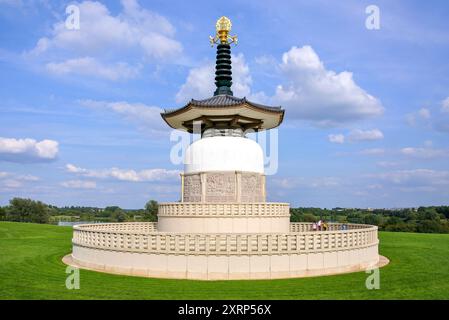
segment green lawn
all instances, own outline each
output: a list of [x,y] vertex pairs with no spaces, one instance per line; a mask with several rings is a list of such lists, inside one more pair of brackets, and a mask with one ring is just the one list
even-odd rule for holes
[[449,299],[449,235],[398,233],[380,232],[381,254],[388,257],[392,262],[381,270],[381,288],[377,290],[366,290],[364,281],[368,275],[363,272],[336,276],[281,280],[227,281],[208,282],[200,281],[154,279],[113,275],[81,270],[81,287],[78,291],[65,289],[65,266],[60,259],[71,250],[71,228],[46,225],[0,222],[0,299]]

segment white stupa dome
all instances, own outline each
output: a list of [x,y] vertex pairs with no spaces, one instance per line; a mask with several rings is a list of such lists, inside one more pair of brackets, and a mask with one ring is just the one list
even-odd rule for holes
[[264,161],[263,150],[257,142],[248,138],[227,136],[215,136],[201,139],[194,142],[186,149],[184,173],[189,173],[209,171],[240,171],[264,173]]

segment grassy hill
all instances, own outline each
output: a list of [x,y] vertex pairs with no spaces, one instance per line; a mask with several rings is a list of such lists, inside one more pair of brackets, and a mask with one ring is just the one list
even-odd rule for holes
[[380,270],[381,282],[379,290],[366,290],[364,281],[368,275],[364,272],[334,276],[279,280],[227,281],[208,282],[200,281],[154,279],[113,275],[81,270],[80,290],[69,290],[65,288],[66,267],[61,261],[62,257],[71,251],[71,228],[32,224],[0,222],[0,299],[449,299],[449,235],[380,232],[380,253],[389,258],[391,263]]

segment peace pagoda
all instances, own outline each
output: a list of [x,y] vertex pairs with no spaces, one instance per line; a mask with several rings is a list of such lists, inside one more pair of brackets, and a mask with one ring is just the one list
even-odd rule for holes
[[289,278],[358,271],[379,264],[377,227],[368,225],[330,223],[327,231],[313,231],[311,223],[290,223],[289,203],[266,202],[266,178],[264,174],[264,154],[259,144],[247,137],[248,132],[258,132],[275,128],[283,122],[284,110],[279,106],[268,106],[233,96],[232,80],[231,44],[237,42],[237,37],[230,35],[232,24],[228,18],[222,17],[216,22],[216,35],[210,38],[212,45],[217,44],[215,80],[216,89],[212,97],[202,100],[191,99],[185,106],[162,113],[162,118],[171,128],[201,135],[201,139],[194,141],[185,152],[184,171],[181,177],[181,202],[159,204],[158,223],[146,222],[91,224],[74,226],[72,254],[64,257],[64,262],[73,266],[105,272],[150,277],[213,280]]

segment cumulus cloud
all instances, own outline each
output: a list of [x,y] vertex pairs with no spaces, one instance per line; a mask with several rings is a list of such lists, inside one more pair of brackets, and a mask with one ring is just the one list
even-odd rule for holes
[[190,70],[185,83],[181,86],[180,90],[176,93],[176,103],[185,103],[193,97],[196,99],[202,99],[211,96],[215,90],[214,85],[214,65],[211,63],[194,68]]
[[90,76],[110,80],[128,79],[136,77],[139,73],[141,67],[134,67],[130,66],[126,63],[119,63],[104,65],[95,59],[90,57],[85,57],[81,58],[69,59],[60,63],[52,62],[46,64],[46,69],[51,73],[57,75],[73,74]]
[[168,180],[177,178],[181,172],[178,170],[156,169],[147,169],[138,171],[130,169],[122,169],[113,167],[108,169],[101,169],[95,170],[82,168],[71,164],[66,164],[66,170],[70,173],[78,174],[85,177],[106,179],[107,178],[123,181],[140,182],[146,182]]
[[385,152],[386,151],[382,148],[368,148],[370,149],[365,149],[358,152],[359,154],[364,155],[372,155],[376,156],[379,155],[383,155]]
[[[213,95],[216,88],[214,83],[215,71],[215,63],[210,62],[190,70],[185,83],[181,87],[176,96],[176,103],[185,103],[192,98],[199,99],[207,98]],[[251,94],[251,87],[252,79],[250,75],[250,71],[243,54],[239,53],[238,55],[232,55],[232,76],[233,80],[232,90],[234,95],[240,97],[249,97]]]
[[383,133],[379,129],[367,130],[353,129],[348,135],[348,140],[351,141],[355,142],[364,141],[370,141],[383,139],[384,137]]
[[65,181],[61,183],[61,187],[62,186],[66,188],[77,189],[95,189],[96,187],[96,182],[94,181],[73,180],[72,180],[68,180],[70,181]]
[[287,83],[278,85],[273,101],[286,107],[291,118],[310,120],[319,125],[337,125],[351,121],[364,119],[383,114],[384,108],[379,100],[365,91],[354,82],[352,72],[345,71],[338,73],[326,69],[323,63],[311,46],[304,46],[300,48],[293,47],[283,55],[280,69]]
[[123,101],[115,102],[111,102],[91,100],[82,100],[78,102],[83,106],[94,109],[110,111],[124,117],[128,121],[135,123],[141,128],[155,132],[160,132],[168,130],[161,118],[160,113],[164,111],[160,107],[150,106],[139,103],[130,103]]
[[[377,116],[383,114],[384,108],[378,99],[369,94],[355,83],[351,73],[346,71],[339,73],[326,69],[319,57],[309,45],[301,48],[293,47],[287,52],[283,54],[282,61],[272,72],[280,73],[285,82],[277,86],[275,96],[268,96],[263,92],[251,92],[252,80],[249,67],[242,54],[233,56],[233,84],[232,89],[235,96],[245,96],[257,102],[284,106],[287,110],[289,119],[296,119],[309,120],[318,125],[336,125]],[[176,101],[179,103],[188,101],[192,97],[198,99],[210,97],[215,89],[214,84],[214,63],[208,63],[191,69],[185,82],[181,87],[176,96]],[[268,63],[266,57],[260,57],[255,60],[258,65]]]
[[175,28],[166,18],[152,11],[142,8],[136,0],[121,0],[122,11],[114,16],[103,3],[98,2],[84,1],[78,4],[80,15],[80,30],[71,30],[66,27],[65,19],[54,24],[51,30],[51,35],[39,39],[34,48],[24,55],[28,58],[43,61],[47,60],[46,69],[51,72],[61,75],[69,74],[92,75],[102,76],[106,79],[114,80],[133,77],[139,72],[141,66],[130,66],[123,62],[124,56],[128,59],[143,61],[168,61],[179,56],[183,49],[181,43],[175,39]]
[[365,130],[358,129],[354,129],[347,134],[347,137],[343,134],[330,134],[328,137],[330,142],[342,144],[346,141],[352,142],[373,141],[383,139],[384,137],[383,133],[379,129]]
[[322,177],[300,178],[294,177],[278,178],[271,179],[274,186],[284,189],[294,189],[299,187],[304,188],[331,188],[340,186],[341,182],[339,178],[329,176],[331,177]]
[[26,174],[24,175],[15,173],[7,172],[1,172],[0,170],[0,187],[1,187],[8,190],[13,189],[15,189],[23,187],[26,183],[30,182],[34,182],[39,180],[39,177],[31,175]]
[[442,101],[441,111],[444,112],[445,112],[449,113],[449,97],[448,97]]
[[368,176],[374,178],[379,178],[396,184],[414,186],[449,186],[449,172],[429,169],[413,169],[411,170],[400,170],[389,172],[371,175]]
[[425,119],[429,119],[431,116],[430,110],[426,108],[421,108],[418,112],[419,116]]
[[0,160],[16,162],[29,162],[50,161],[56,159],[58,152],[58,142],[53,140],[46,139],[41,141],[37,141],[29,138],[23,139],[6,138],[0,137]]
[[431,113],[429,109],[427,108],[422,108],[418,110],[418,111],[410,113],[405,116],[405,119],[408,125],[413,126],[417,125],[419,123],[428,123],[431,118]]
[[329,134],[328,137],[329,142],[333,143],[342,144],[345,142],[345,136],[342,134]]
[[394,161],[381,161],[377,162],[377,164],[379,167],[389,168],[387,167],[395,167],[399,165],[399,163]]
[[426,159],[449,156],[449,150],[444,149],[440,149],[429,147],[405,147],[400,150],[400,153],[405,156],[410,156],[410,157]]

